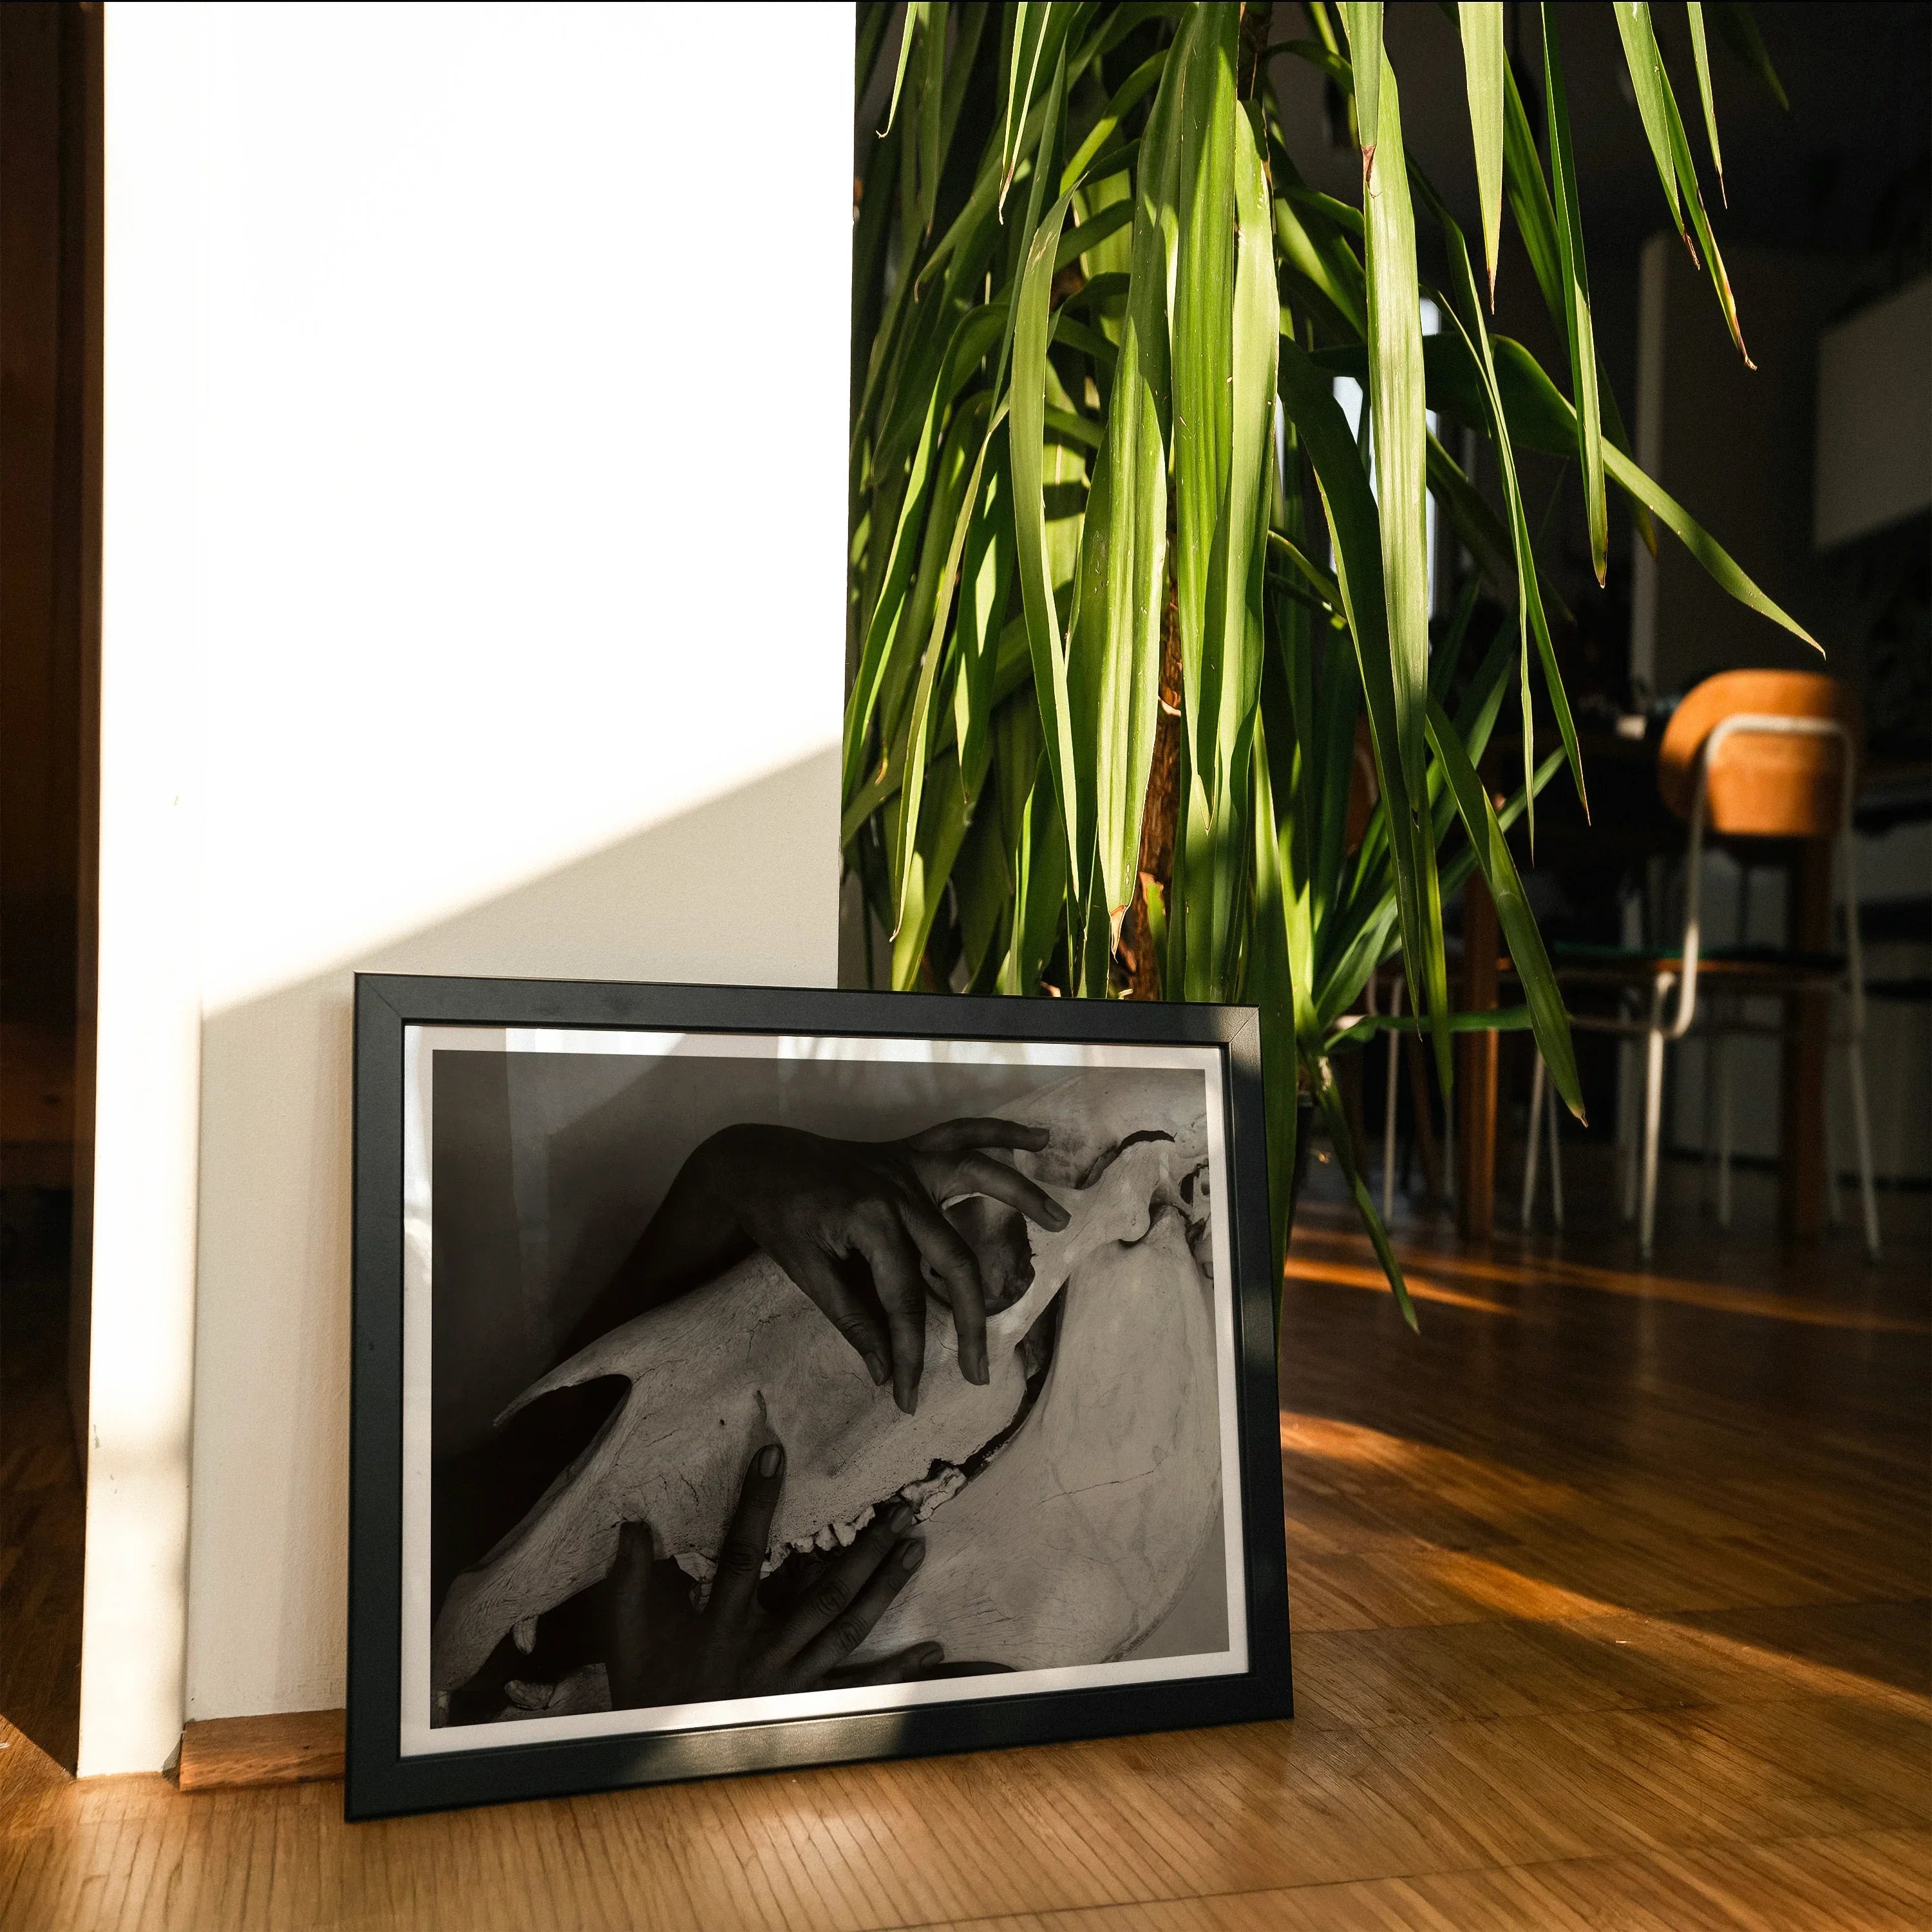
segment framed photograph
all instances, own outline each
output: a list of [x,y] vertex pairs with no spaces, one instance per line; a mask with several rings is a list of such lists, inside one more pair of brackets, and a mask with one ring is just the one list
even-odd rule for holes
[[1284,1717],[1292,1706],[1258,1020],[1247,1008],[361,975],[356,998],[355,1260],[347,1814],[352,1818],[698,1776]]

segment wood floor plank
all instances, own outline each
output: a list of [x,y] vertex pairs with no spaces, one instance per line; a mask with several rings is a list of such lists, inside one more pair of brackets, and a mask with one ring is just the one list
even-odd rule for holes
[[[1877,1673],[1900,1658],[1889,1674],[1924,1681],[1907,1662],[1909,1646],[1928,1634],[1925,1604],[1803,1606],[1774,1623],[1777,1641],[1753,1640],[1763,1622],[1733,1617],[1666,1618],[1621,1615],[1577,1619],[1455,1623],[1387,1630],[1302,1632],[1295,1642],[1298,1708],[1302,1723],[1368,1726],[1409,1721],[1447,1722],[1542,1712],[1772,1702],[1835,1695],[1932,1718],[1932,1689],[1908,1688]],[[1859,1638],[1858,1620],[1890,1640],[1882,1650]]]
[[1900,1833],[1807,1838],[1706,1853],[1589,1860],[1138,1905],[952,1922],[927,1932],[1921,1932],[1932,1909],[1932,1834]]

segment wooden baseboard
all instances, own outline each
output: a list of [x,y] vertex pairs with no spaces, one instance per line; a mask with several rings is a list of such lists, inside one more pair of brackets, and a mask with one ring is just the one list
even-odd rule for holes
[[340,1708],[190,1722],[184,1729],[178,1762],[178,1787],[185,1793],[338,1779],[344,1774],[345,1712]]

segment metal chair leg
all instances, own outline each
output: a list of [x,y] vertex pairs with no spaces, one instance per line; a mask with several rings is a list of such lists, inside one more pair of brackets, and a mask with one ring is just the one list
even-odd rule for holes
[[1634,1042],[1618,1042],[1618,1150],[1622,1187],[1621,1220],[1627,1226],[1636,1219],[1640,1163],[1640,1135],[1637,1109],[1629,1091],[1634,1083],[1630,1075],[1637,1052]]
[[1873,1156],[1861,1041],[1854,1037],[1847,1045],[1855,1134],[1857,1144],[1866,1246],[1869,1256],[1875,1261],[1880,1256],[1881,1246],[1876,1201]]
[[1653,1025],[1647,1036],[1642,1162],[1640,1232],[1640,1255],[1647,1262],[1653,1254],[1661,1107],[1664,1036],[1662,1028]]
[[1546,1066],[1540,1052],[1536,1054],[1533,1072],[1520,1215],[1520,1225],[1526,1232],[1531,1227],[1538,1180],[1540,1130],[1546,1080]]
[[1564,1206],[1559,1132],[1560,1109],[1556,1095],[1549,1096],[1548,1119],[1549,1147],[1554,1228],[1560,1234],[1564,1228]]
[[[1616,1060],[1617,1081],[1615,1137],[1622,1223],[1628,1226],[1636,1219],[1639,1189],[1640,1136],[1638,1099],[1636,1091],[1637,1055],[1636,1041],[1625,1036],[1618,1040]],[[1634,889],[1623,896],[1621,908],[1620,944],[1627,949],[1640,947],[1646,943],[1651,908],[1660,883],[1660,866],[1654,860],[1647,863]],[[1628,1020],[1636,1016],[1626,996],[1618,999],[1618,1016]]]
[[1731,1225],[1732,1208],[1732,1161],[1733,1150],[1732,1132],[1732,1042],[1728,1036],[1719,1035],[1712,1042],[1712,1051],[1716,1057],[1716,1082],[1718,1114],[1718,1166],[1717,1220],[1720,1228],[1728,1229]]

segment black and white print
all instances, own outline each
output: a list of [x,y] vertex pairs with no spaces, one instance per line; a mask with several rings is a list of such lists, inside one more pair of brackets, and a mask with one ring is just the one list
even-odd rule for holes
[[1221,1082],[1210,1048],[410,1026],[405,1045],[403,1754],[1244,1672],[1246,1667]]

